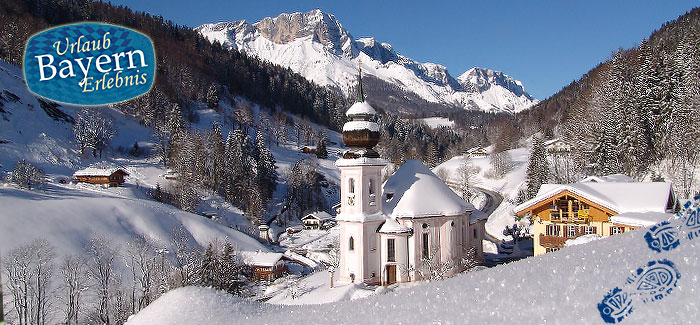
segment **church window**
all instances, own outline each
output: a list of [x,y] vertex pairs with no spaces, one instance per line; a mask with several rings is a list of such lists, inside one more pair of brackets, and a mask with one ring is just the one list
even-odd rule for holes
[[422,236],[423,247],[422,248],[423,258],[429,258],[429,234],[427,233],[423,233]]
[[354,238],[351,236],[349,239],[349,251],[353,251],[354,249]]
[[349,180],[348,193],[348,205],[353,206],[354,204],[355,183],[355,182],[353,178],[350,178]]
[[376,204],[376,200],[375,202],[376,196],[376,185],[373,178],[370,178],[369,181],[369,205],[372,206]]
[[394,262],[396,261],[395,254],[395,239],[391,238],[389,239],[387,239],[387,261],[390,262]]

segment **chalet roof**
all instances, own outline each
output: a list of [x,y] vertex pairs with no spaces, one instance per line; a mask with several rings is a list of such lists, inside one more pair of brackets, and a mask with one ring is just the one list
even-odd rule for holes
[[383,211],[385,215],[394,217],[411,218],[439,216],[451,216],[460,215],[474,210],[474,206],[464,200],[456,194],[421,162],[417,160],[410,160],[403,164],[385,183],[382,190],[386,193],[393,193],[393,198],[383,203]]
[[485,152],[486,150],[485,148],[481,147],[475,147],[468,149],[467,152],[468,153],[480,152],[481,151]]
[[283,253],[264,252],[258,251],[241,251],[240,253],[242,257],[244,263],[251,266],[270,267],[274,266],[282,257]]
[[654,225],[660,222],[667,221],[674,215],[670,213],[648,212],[628,212],[617,215],[611,217],[612,223],[621,225],[637,227],[644,227]]
[[520,213],[533,206],[548,200],[562,192],[567,191],[580,196],[609,209],[619,214],[630,212],[652,212],[665,213],[669,198],[672,194],[671,183],[655,182],[580,182],[578,183],[564,185],[558,184],[543,184],[540,189],[536,197],[525,202],[515,207],[515,213]]
[[622,174],[609,174],[611,175],[601,176],[589,176],[580,181],[581,182],[634,182],[634,179],[626,175]]
[[120,168],[100,168],[91,167],[79,170],[74,173],[73,176],[109,176],[117,172],[121,171],[125,175],[130,175],[124,169]]
[[334,218],[333,216],[332,216],[328,213],[324,211],[319,211],[311,213],[310,213],[305,216],[301,218],[302,221],[306,219],[313,218],[321,221],[330,220]]

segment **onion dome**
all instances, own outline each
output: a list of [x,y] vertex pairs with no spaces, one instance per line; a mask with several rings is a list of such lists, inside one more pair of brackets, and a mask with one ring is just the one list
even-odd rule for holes
[[379,126],[374,120],[376,112],[370,104],[364,101],[364,96],[362,88],[361,71],[360,67],[358,77],[358,93],[356,102],[349,108],[346,114],[349,120],[343,127],[343,141],[351,149],[344,154],[345,159],[365,157],[374,158],[379,158],[379,154],[372,149],[380,140]]

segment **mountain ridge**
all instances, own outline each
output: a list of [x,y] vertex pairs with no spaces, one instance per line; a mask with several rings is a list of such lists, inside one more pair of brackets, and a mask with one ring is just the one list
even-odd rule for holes
[[[472,68],[457,78],[453,77],[445,66],[430,62],[421,63],[396,52],[390,43],[380,42],[373,37],[356,38],[331,14],[316,9],[308,12],[283,13],[275,17],[267,17],[253,24],[244,20],[200,25],[194,29],[211,41],[249,53],[267,61],[287,67],[320,85],[338,89],[346,96],[351,96],[354,90],[358,61],[362,61],[363,71],[381,80],[397,86],[406,92],[414,93],[427,102],[466,109],[475,109],[488,112],[500,112],[517,113],[539,102],[526,92],[522,83],[501,72],[483,68]],[[481,71],[470,78],[459,78],[472,71]]]

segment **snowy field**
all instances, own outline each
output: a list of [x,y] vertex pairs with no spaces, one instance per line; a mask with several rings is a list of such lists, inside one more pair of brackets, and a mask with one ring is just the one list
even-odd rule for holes
[[688,240],[683,237],[678,248],[660,253],[650,250],[644,238],[645,228],[594,241],[587,244],[564,248],[560,251],[476,272],[459,275],[445,280],[425,283],[367,298],[309,307],[283,306],[252,302],[209,289],[188,287],[169,292],[131,319],[130,324],[197,324],[228,323],[233,319],[245,320],[249,324],[277,323],[316,324],[342,323],[347,324],[405,323],[416,324],[441,323],[472,323],[476,324],[515,323],[535,324],[554,323],[598,324],[603,323],[598,305],[609,291],[617,287],[633,292],[624,282],[640,267],[645,275],[654,270],[646,265],[651,261],[667,259],[674,264],[680,275],[675,286],[669,285],[670,293],[645,303],[634,295],[631,301],[634,310],[623,320],[623,324],[670,324],[693,323],[700,312],[697,293],[700,273],[700,239]]
[[[500,193],[503,197],[503,201],[500,206],[496,208],[490,216],[486,224],[486,229],[487,233],[498,239],[510,239],[510,236],[504,236],[502,232],[505,226],[509,226],[516,222],[514,216],[513,209],[515,206],[509,202],[509,198],[515,198],[520,188],[525,185],[527,164],[529,155],[529,148],[524,147],[507,151],[513,162],[511,170],[503,177],[498,179],[487,177],[486,174],[491,168],[488,157],[475,157],[471,158],[473,166],[477,167],[479,171],[477,175],[477,183],[475,186],[480,187]],[[448,172],[448,182],[459,183],[457,170],[460,166],[467,158],[464,156],[457,156],[433,168],[434,173],[442,169]]]
[[423,122],[431,128],[436,128],[444,126],[447,127],[452,128],[454,125],[454,121],[449,120],[448,118],[442,117],[429,117],[431,118],[428,118],[418,119]]

